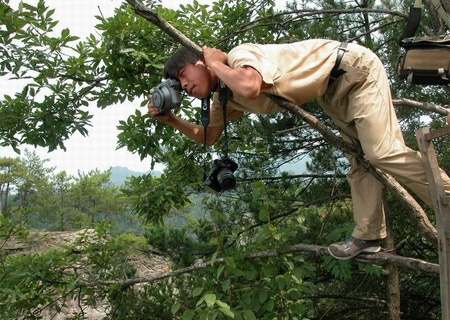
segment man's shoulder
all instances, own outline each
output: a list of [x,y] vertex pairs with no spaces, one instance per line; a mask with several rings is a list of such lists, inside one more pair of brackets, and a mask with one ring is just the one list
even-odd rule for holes
[[284,43],[270,43],[266,44],[250,43],[243,43],[237,46],[230,50],[230,53],[234,51],[245,50],[263,50],[277,48],[283,48],[283,47],[316,45],[324,44],[332,42],[336,42],[336,40],[318,38],[316,39],[308,39],[299,41]]
[[256,51],[260,50],[261,45],[253,43],[243,43],[231,49],[228,53],[228,55],[232,55],[237,53],[248,52]]

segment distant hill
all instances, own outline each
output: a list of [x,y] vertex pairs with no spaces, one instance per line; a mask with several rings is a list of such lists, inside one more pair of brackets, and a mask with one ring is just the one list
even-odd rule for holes
[[113,184],[117,186],[121,186],[125,181],[127,177],[132,176],[139,176],[144,175],[150,173],[154,176],[159,177],[162,173],[158,171],[139,172],[133,171],[125,167],[112,167],[111,170],[111,177],[110,179]]

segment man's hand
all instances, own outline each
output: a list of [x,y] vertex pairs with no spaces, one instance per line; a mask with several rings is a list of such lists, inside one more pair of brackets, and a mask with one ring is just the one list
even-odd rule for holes
[[164,122],[168,122],[171,116],[172,116],[172,112],[169,112],[163,115],[160,114],[158,109],[154,106],[151,99],[151,95],[148,95],[149,102],[148,105],[148,111],[152,118]]
[[227,64],[228,55],[224,52],[219,49],[215,48],[208,48],[207,46],[203,46],[202,49],[203,53],[203,57],[207,66],[213,66],[215,62],[216,63]]
[[235,93],[249,99],[254,99],[258,97],[261,90],[272,88],[272,84],[265,84],[259,72],[250,66],[246,66],[239,68],[232,68],[228,66],[228,54],[216,48],[209,48],[203,45],[203,56],[205,63],[215,74],[222,81]]

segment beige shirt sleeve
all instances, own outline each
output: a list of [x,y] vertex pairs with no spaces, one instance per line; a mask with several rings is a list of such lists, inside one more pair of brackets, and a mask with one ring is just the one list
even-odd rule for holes
[[299,105],[301,105],[324,94],[326,90],[330,73],[336,61],[337,47],[341,44],[337,41],[322,39],[313,39],[294,43],[284,44],[273,44],[261,45],[248,43],[240,45],[232,49],[228,54],[228,63],[230,67],[237,68],[248,66],[252,67],[260,73],[265,83],[274,85],[267,92],[280,96]]

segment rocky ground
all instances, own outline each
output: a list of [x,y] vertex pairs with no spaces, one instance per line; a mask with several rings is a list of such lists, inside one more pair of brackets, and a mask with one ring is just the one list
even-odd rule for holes
[[[72,231],[56,232],[32,232],[26,241],[16,240],[10,240],[4,245],[3,249],[7,251],[9,255],[25,255],[44,252],[51,249],[59,249],[63,250],[67,245],[73,245],[76,239],[85,234],[89,240],[94,234],[95,230],[87,230]],[[166,272],[171,270],[171,265],[170,260],[160,255],[145,253],[136,253],[131,255],[129,261],[133,264],[137,271],[136,277],[150,277],[162,272]],[[78,301],[73,300],[68,302],[67,306],[63,313],[57,314],[48,312],[44,315],[44,319],[61,320],[66,318],[79,310]],[[105,306],[100,301],[96,308],[85,309],[85,314],[88,319],[97,320],[102,319],[105,315]]]

